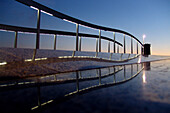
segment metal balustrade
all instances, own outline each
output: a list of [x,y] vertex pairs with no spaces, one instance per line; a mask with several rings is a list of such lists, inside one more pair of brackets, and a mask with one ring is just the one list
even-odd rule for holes
[[[34,28],[23,27],[15,26],[10,25],[0,24],[0,31],[12,32],[16,32],[15,33],[14,48],[17,48],[17,45],[18,33],[29,33],[27,34],[37,33],[36,29]],[[50,34],[54,35],[54,49],[56,49],[56,47],[57,35],[72,36],[76,36],[77,34],[73,32],[60,31],[54,30],[40,29],[40,33],[45,34]],[[98,35],[91,34],[79,33],[79,39],[80,37],[93,38],[98,38]],[[114,40],[109,38],[110,37],[101,36],[101,39],[106,40],[111,42],[115,42],[117,45],[122,46],[124,46],[119,42]],[[81,48],[81,44],[80,43],[79,48]],[[80,39],[79,41],[81,41]]]
[[[142,47],[143,45],[136,37],[129,33],[125,31],[120,30],[101,26],[86,22],[72,17],[59,12],[45,6],[32,0],[15,0],[36,10],[37,10],[37,28],[30,28],[15,26],[6,25],[0,24],[0,29],[3,30],[10,31],[14,31],[15,33],[15,34],[14,48],[17,48],[18,33],[22,32],[22,33],[26,32],[27,33],[36,33],[36,47],[33,55],[32,60],[35,60],[36,52],[37,49],[40,49],[40,34],[53,34],[54,36],[54,50],[56,50],[57,42],[57,35],[76,36],[76,47],[74,52],[74,49],[73,52],[73,57],[75,54],[75,51],[80,51],[81,51],[82,42],[82,37],[92,38],[96,38],[96,54],[94,58],[97,58],[98,56],[98,52],[102,52],[101,49],[102,47],[101,42],[102,40],[101,39],[107,40],[108,42],[108,53],[111,53],[110,47],[111,45],[111,41],[113,44],[113,53],[116,53],[116,43],[117,45],[117,53],[120,53],[120,49],[119,46],[121,47],[123,46],[123,53],[125,54],[126,52],[126,41],[125,39],[128,37],[126,36],[131,37],[131,54],[133,54],[133,39],[137,42],[136,49],[136,54],[138,54],[138,45],[139,43]],[[75,32],[58,31],[54,30],[40,29],[41,13],[44,13],[61,19],[67,22],[70,22],[76,25],[76,32],[74,33]],[[99,30],[99,35],[87,34],[83,33],[79,33],[79,29],[81,26],[86,27],[90,29],[95,29]],[[122,43],[116,41],[116,33],[120,33],[123,34],[123,39],[124,39],[123,45],[121,44]],[[113,32],[113,39],[109,37],[102,36],[101,33],[102,31],[111,32]],[[122,55],[124,54],[121,54],[120,59],[122,59]],[[110,60],[111,60],[111,58],[107,58]],[[67,57],[70,58],[72,57]]]
[[[80,20],[64,14],[47,7],[34,1],[30,0],[15,0],[17,1],[36,10],[37,10],[37,28],[29,28],[25,27],[15,26],[0,24],[0,31],[10,31],[15,32],[14,48],[18,48],[18,33],[32,33],[36,34],[36,46],[33,55],[32,59],[26,59],[25,62],[29,61],[44,60],[48,60],[48,58],[37,58],[36,60],[36,55],[37,49],[41,49],[40,46],[40,34],[50,34],[54,35],[53,49],[57,51],[57,36],[60,35],[71,36],[75,36],[76,42],[75,50],[73,50],[72,56],[62,56],[55,58],[92,58],[97,59],[108,62],[113,62],[112,57],[114,53],[120,53],[120,48],[118,47],[123,47],[123,53],[120,54],[120,59],[116,62],[125,62],[135,58],[139,56],[139,43],[142,48],[143,45],[136,37],[129,33],[125,31],[97,25]],[[108,87],[121,84],[126,82],[136,77],[143,69],[143,64],[130,64],[130,76],[127,75],[127,69],[128,71],[127,65],[119,66],[112,66],[108,67],[108,73],[102,75],[102,69],[104,68],[100,68],[90,69],[96,71],[96,73],[93,73],[93,76],[82,76],[84,71],[90,71],[86,69],[78,70],[73,72],[75,76],[74,78],[70,78],[62,79],[58,80],[56,74],[48,75],[38,78],[34,77],[28,77],[28,81],[24,79],[8,83],[0,83],[0,91],[7,91],[11,89],[15,90],[17,89],[28,88],[32,87],[37,88],[37,92],[38,96],[37,101],[38,101],[37,105],[30,110],[42,109],[44,106],[55,102],[56,103],[68,99],[78,94],[83,94],[97,89],[102,88]],[[52,16],[62,19],[63,21],[70,22],[76,25],[76,32],[60,31],[55,30],[41,29],[40,26],[41,17],[41,13],[45,13]],[[44,103],[41,99],[41,95],[42,91],[41,87],[55,85],[69,84],[68,83],[76,83],[76,89],[64,95],[60,101],[55,97],[53,100],[49,100]],[[92,38],[96,38],[96,47],[95,56],[91,57],[87,56],[77,56],[75,55],[77,51],[82,51],[82,37]],[[98,56],[101,51],[102,53],[102,40],[108,41],[108,53],[110,54],[108,58],[99,58]],[[99,32],[99,35],[80,33],[79,30],[80,26],[86,27],[90,29],[97,29]],[[127,53],[126,48],[126,37],[130,37],[131,50],[127,58],[128,59],[123,59],[123,55]],[[86,86],[81,89],[80,84],[84,81],[92,81],[94,80],[98,80],[97,85]],[[116,41],[116,33],[121,33],[123,40],[123,46],[120,42]],[[114,33],[112,38],[104,36],[102,36],[102,31]],[[134,54],[133,41],[136,40],[136,56],[130,57],[131,54]],[[123,79],[117,81],[117,73],[122,72]],[[111,82],[103,83],[102,80],[111,76]],[[40,80],[48,77],[52,77],[54,78],[46,81]],[[111,43],[113,43],[113,54],[111,51]],[[136,68],[136,70],[133,69]]]

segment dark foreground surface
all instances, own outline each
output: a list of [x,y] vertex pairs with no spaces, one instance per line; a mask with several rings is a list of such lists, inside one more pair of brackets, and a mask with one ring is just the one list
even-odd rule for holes
[[[52,99],[61,98],[66,94],[73,91],[77,89],[76,83],[71,83],[40,87],[40,92],[37,91],[38,87],[35,87],[20,89],[1,91],[0,94],[0,105],[1,113],[12,112],[10,113],[19,112],[33,112],[52,113],[56,112],[57,113],[113,113],[170,113],[170,60],[164,60],[148,63],[143,65],[145,69],[141,72],[134,78],[122,84],[106,87],[102,87],[95,90],[88,91],[88,92],[76,95],[63,101],[57,102],[55,101],[46,105],[42,106],[41,110],[31,110],[31,108],[37,105],[37,101],[39,97],[41,97],[40,102],[42,103]],[[99,84],[100,79],[94,79],[96,80],[84,81],[79,84],[79,88],[81,89],[98,84]],[[137,72],[137,68],[136,64],[132,66],[126,66],[126,78]],[[114,81],[113,76],[109,76],[101,79],[101,84],[103,84]],[[125,72],[121,71],[116,74],[116,81],[121,81]],[[84,76],[91,76],[95,75],[96,76],[94,71],[92,70],[84,72]],[[108,69],[104,69],[100,72],[103,74],[107,73]],[[68,74],[62,76],[68,77],[75,75]],[[139,69],[141,69],[142,65],[139,65]],[[110,68],[109,71],[113,71]]]

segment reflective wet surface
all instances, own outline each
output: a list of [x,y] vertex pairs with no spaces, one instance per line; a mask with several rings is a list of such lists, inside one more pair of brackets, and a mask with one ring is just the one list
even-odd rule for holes
[[[141,64],[136,64],[116,67],[102,68],[95,69],[76,72],[59,74],[57,75],[45,76],[41,78],[32,78],[24,80],[18,80],[17,84],[8,89],[6,88],[5,89],[1,87],[0,95],[1,105],[1,111],[4,112],[26,112],[24,111],[33,112],[40,112],[44,113],[49,112],[68,113],[72,112],[89,113],[93,112],[96,113],[111,112],[122,113],[126,112],[131,113],[145,113],[143,112],[152,113],[168,113],[170,110],[170,79],[169,75],[170,71],[170,60],[164,60],[160,61],[152,62]],[[33,82],[38,83],[37,86],[32,86]],[[8,85],[10,83],[2,82],[1,86],[5,84]],[[14,85],[14,81],[9,82]],[[43,106],[37,108],[35,106]],[[143,69],[140,73],[139,71]],[[9,86],[2,86],[7,87]]]

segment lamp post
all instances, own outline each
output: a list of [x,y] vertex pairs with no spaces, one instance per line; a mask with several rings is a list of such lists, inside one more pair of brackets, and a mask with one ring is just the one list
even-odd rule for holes
[[[143,45],[144,47],[144,40],[146,37],[145,33],[144,35],[143,33]],[[143,46],[142,49],[142,54],[144,54],[144,48]]]
[[144,45],[144,40],[146,37],[145,33],[144,35],[143,33],[143,43]]

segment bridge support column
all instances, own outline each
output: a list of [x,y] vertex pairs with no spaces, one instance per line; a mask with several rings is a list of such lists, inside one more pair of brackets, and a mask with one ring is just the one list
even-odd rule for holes
[[79,39],[79,24],[76,24],[76,51],[78,51],[78,47]]
[[18,36],[18,32],[16,30],[15,35],[15,37],[14,48],[17,48],[17,44]]
[[126,46],[125,37],[125,33],[124,35],[124,53],[126,53]]
[[79,37],[79,51],[81,51],[81,37]]
[[99,52],[101,52],[101,30],[99,30]]
[[56,50],[57,37],[57,34],[55,34],[54,37],[54,50]]
[[131,54],[133,54],[133,39],[131,37]]
[[114,48],[114,53],[116,53],[115,41],[116,36],[115,38],[115,32],[113,33],[114,37],[114,45],[113,50]]
[[37,29],[36,42],[36,49],[39,49],[40,43],[40,22],[41,12],[39,8],[37,11]]

